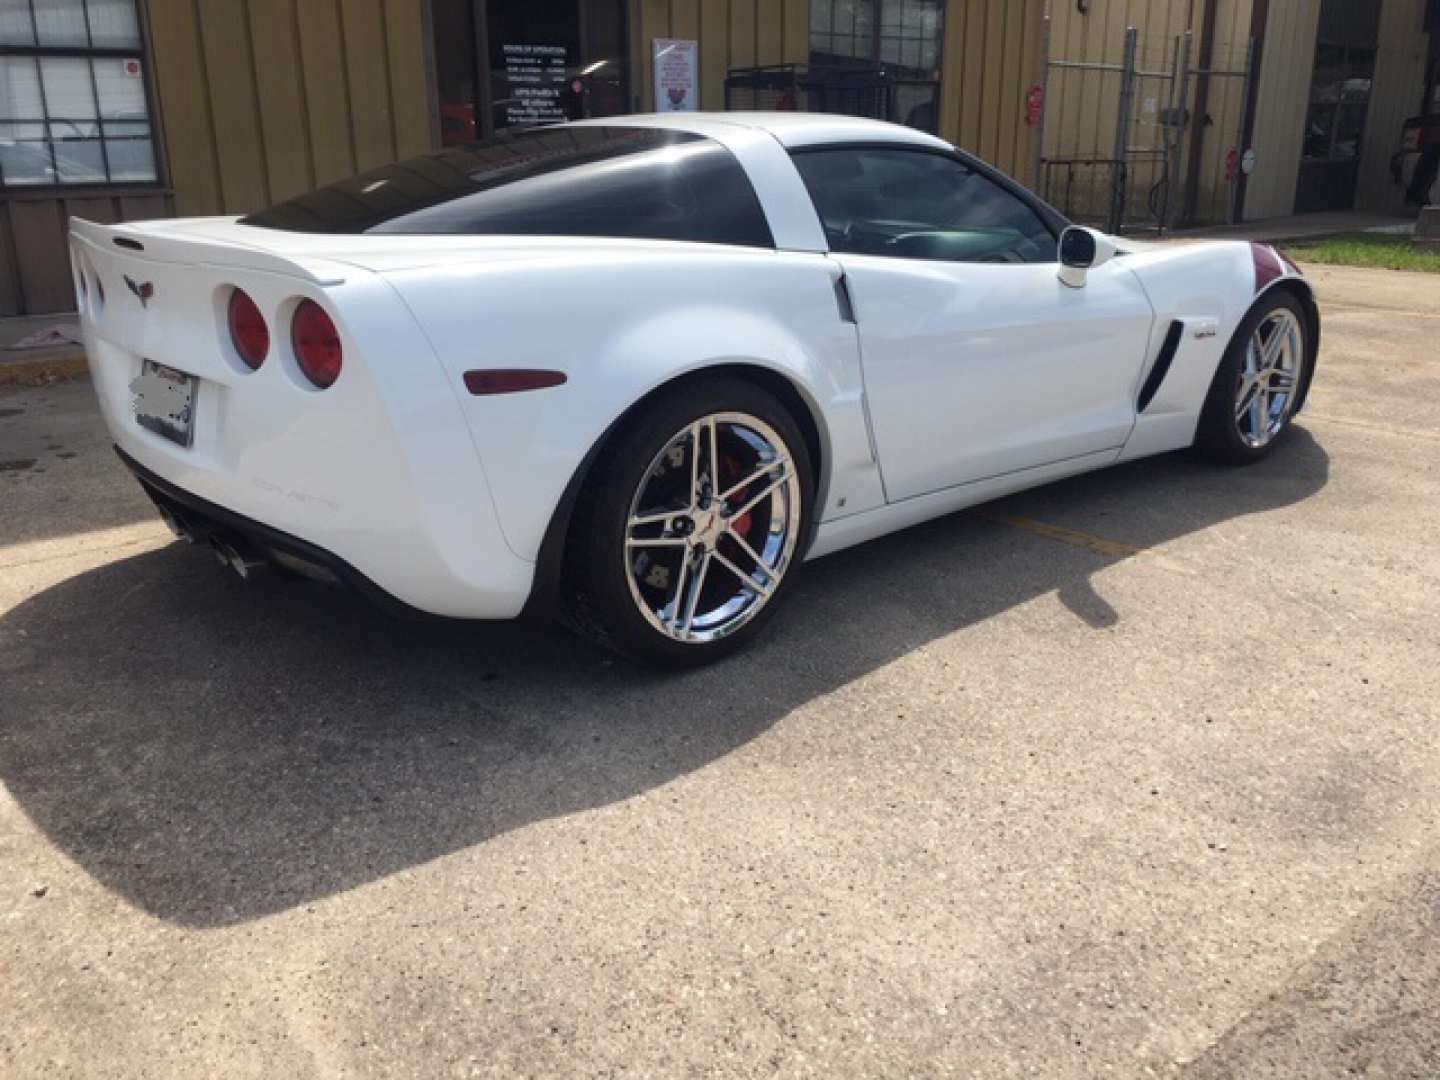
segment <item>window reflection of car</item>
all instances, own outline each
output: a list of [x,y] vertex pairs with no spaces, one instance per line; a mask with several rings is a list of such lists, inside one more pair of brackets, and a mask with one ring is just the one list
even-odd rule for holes
[[57,121],[49,125],[55,134],[50,140],[40,137],[0,141],[0,155],[3,159],[6,182],[10,184],[46,185],[94,179],[104,181],[104,173],[96,169],[95,156],[87,151],[96,144],[96,136],[87,132],[83,125],[67,121]]

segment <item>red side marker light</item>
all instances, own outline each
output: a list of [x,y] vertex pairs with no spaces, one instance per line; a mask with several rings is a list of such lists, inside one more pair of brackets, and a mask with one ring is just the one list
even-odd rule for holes
[[557,371],[533,369],[489,369],[467,371],[463,376],[466,387],[473,395],[482,396],[520,392],[546,388],[567,383],[567,374]]

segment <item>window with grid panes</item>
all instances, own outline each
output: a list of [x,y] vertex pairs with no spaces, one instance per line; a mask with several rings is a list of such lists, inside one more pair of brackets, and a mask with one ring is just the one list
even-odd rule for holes
[[0,0],[0,187],[141,185],[157,183],[158,175],[146,84],[146,66],[136,0]]
[[815,67],[835,69],[862,66],[883,70],[895,85],[889,119],[931,132],[937,131],[941,56],[946,0],[811,0],[810,64]]

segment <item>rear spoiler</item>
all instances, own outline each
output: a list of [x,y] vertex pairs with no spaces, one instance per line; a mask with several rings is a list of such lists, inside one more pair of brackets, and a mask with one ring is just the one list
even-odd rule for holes
[[101,252],[126,255],[160,262],[245,269],[297,277],[320,287],[337,286],[344,283],[346,267],[328,260],[289,256],[262,246],[185,233],[173,228],[174,220],[107,225],[72,216],[68,222],[71,237]]

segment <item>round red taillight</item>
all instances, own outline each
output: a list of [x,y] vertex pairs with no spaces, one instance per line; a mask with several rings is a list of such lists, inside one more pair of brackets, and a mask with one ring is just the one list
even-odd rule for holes
[[270,339],[268,327],[260,311],[252,299],[243,290],[235,289],[231,294],[228,309],[228,323],[233,345],[243,362],[252,370],[258,370],[268,354]]
[[297,307],[292,322],[292,345],[297,362],[302,371],[315,386],[322,389],[330,387],[339,376],[342,365],[342,346],[333,322],[324,309],[313,301],[305,300]]

